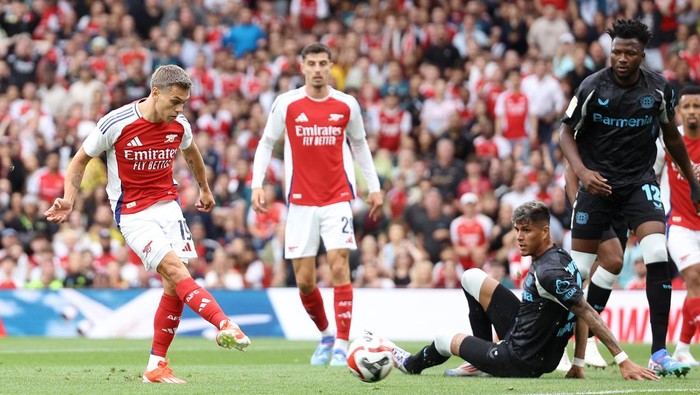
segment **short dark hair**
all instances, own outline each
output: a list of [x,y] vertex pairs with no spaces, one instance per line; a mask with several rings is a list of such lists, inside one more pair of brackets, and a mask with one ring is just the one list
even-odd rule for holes
[[308,54],[317,54],[324,53],[328,54],[329,60],[332,55],[331,49],[326,45],[320,42],[315,42],[308,45],[302,49],[301,54],[302,59],[305,59]]
[[550,213],[548,207],[540,201],[529,201],[517,207],[513,212],[511,219],[513,224],[525,223],[542,224],[549,225],[550,219]]
[[678,96],[679,98],[685,95],[700,95],[700,86],[696,85],[686,85],[682,88],[681,88]]
[[606,29],[606,33],[613,39],[617,37],[625,39],[636,39],[645,47],[651,38],[652,35],[647,25],[645,25],[640,19],[637,18],[633,19],[620,19],[613,23],[611,28]]

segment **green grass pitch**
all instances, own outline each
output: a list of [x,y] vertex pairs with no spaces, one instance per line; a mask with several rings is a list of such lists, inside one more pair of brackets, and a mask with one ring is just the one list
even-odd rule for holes
[[[267,338],[254,338],[251,348],[245,353],[217,348],[215,342],[199,338],[177,337],[169,353],[170,365],[178,376],[187,381],[187,385],[141,384],[141,375],[147,361],[150,344],[149,340],[112,340],[24,338],[0,338],[0,394],[134,394],[167,393],[198,394],[202,393],[263,394],[365,394],[369,393],[424,394],[666,394],[674,393],[700,394],[700,369],[695,368],[684,378],[668,377],[656,382],[627,382],[622,379],[615,366],[600,370],[586,369],[587,380],[564,380],[562,372],[555,372],[536,379],[455,378],[443,376],[443,369],[457,366],[460,361],[454,357],[445,364],[425,371],[420,376],[407,376],[395,369],[384,381],[368,384],[357,379],[345,368],[315,367],[307,363],[316,343]],[[636,363],[647,363],[649,345],[628,345],[622,346]],[[413,352],[417,351],[424,343],[399,342],[399,345]],[[700,356],[700,346],[691,350]],[[604,356],[609,356],[606,350],[601,350]]]

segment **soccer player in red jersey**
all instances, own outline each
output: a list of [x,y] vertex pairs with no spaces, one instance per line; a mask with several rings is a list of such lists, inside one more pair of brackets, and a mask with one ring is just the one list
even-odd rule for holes
[[[370,214],[374,219],[383,203],[380,186],[367,142],[359,105],[355,98],[328,86],[332,64],[330,48],[321,43],[311,43],[301,51],[302,62],[301,69],[305,77],[305,86],[282,94],[273,103],[269,118],[254,158],[251,201],[253,209],[261,214],[268,210],[262,186],[275,142],[285,133],[284,152],[286,197],[289,205],[286,223],[285,242],[285,258],[292,259],[296,280],[303,306],[323,337],[310,360],[312,365],[324,365],[330,360],[330,366],[346,366],[346,353],[352,317],[353,294],[348,259],[350,249],[356,249],[351,202],[356,196],[353,156],[357,161],[368,185]],[[334,305],[337,334],[330,328],[320,292],[316,285],[316,257],[322,237],[332,272],[332,282],[334,289]]]
[[182,68],[172,65],[158,67],[151,77],[151,92],[148,97],[126,105],[109,113],[99,120],[97,126],[88,136],[67,168],[63,199],[58,197],[44,214],[50,222],[64,223],[69,216],[87,164],[93,158],[106,151],[108,174],[107,191],[115,221],[128,245],[142,260],[147,270],[154,269],[163,277],[164,292],[154,318],[154,334],[149,362],[143,376],[143,382],[186,383],[174,376],[165,357],[177,329],[185,304],[219,329],[216,340],[221,347],[245,350],[251,341],[224,313],[212,295],[193,280],[185,264],[189,258],[196,257],[193,241],[178,202],[178,184],[173,178],[173,163],[177,150],[181,151],[199,186],[200,194],[197,210],[206,212],[212,209],[215,202],[205,176],[205,168],[201,154],[194,142],[190,124],[182,113],[186,102],[190,96],[191,80]]
[[[687,288],[687,293],[682,309],[682,324],[680,337],[673,355],[675,359],[693,366],[698,366],[698,361],[690,354],[689,345],[696,332],[700,327],[700,219],[690,198],[689,185],[670,156],[666,153],[663,171],[667,173],[668,187],[670,194],[670,210],[668,218],[668,249],[671,256],[678,268]],[[678,111],[683,125],[679,128],[691,161],[696,169],[700,159],[700,88],[689,86],[680,91]]]

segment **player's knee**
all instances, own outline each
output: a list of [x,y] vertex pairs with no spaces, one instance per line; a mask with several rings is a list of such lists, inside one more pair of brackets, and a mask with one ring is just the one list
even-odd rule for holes
[[598,267],[591,278],[591,282],[595,284],[601,288],[611,290],[619,274],[614,274],[609,271],[605,268],[601,266],[602,267]]
[[484,282],[488,276],[483,270],[479,269],[469,269],[462,274],[461,280],[461,284],[463,289],[469,294],[478,300],[479,298],[481,287]]
[[169,253],[161,260],[156,271],[163,276],[165,280],[173,284],[177,284],[181,281],[191,276],[184,263],[173,253]]
[[611,273],[617,275],[621,272],[623,264],[623,255],[621,250],[613,251],[603,251],[602,248],[599,252],[598,259],[599,266]]
[[668,262],[668,255],[666,245],[666,238],[664,234],[660,233],[653,233],[644,237],[639,243],[644,263],[647,264],[658,262]]
[[700,291],[700,263],[697,263],[688,267],[681,272],[683,279],[688,290]]
[[596,254],[587,253],[573,250],[570,254],[578,269],[583,279],[588,279],[591,269],[596,258]]
[[316,285],[314,282],[301,281],[297,279],[297,287],[301,294],[306,295],[308,295],[315,289]]

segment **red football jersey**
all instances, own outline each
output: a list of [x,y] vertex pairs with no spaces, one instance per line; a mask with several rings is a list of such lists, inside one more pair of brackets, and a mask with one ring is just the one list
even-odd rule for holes
[[[689,184],[667,153],[665,157],[670,194],[670,204],[671,208],[669,213],[668,224],[680,226],[697,231],[700,230],[700,218],[697,214],[693,204],[690,198],[690,189]],[[694,163],[700,163],[700,139],[688,139],[683,133],[683,140],[686,146],[690,160]],[[678,128],[682,133],[682,127]]]
[[[323,206],[351,200],[356,196],[355,178],[353,158],[347,139],[354,141],[365,141],[365,131],[358,102],[354,97],[331,88],[326,99],[316,100],[306,95],[305,88],[301,87],[278,96],[272,106],[261,142],[270,147],[285,133],[284,153],[286,197],[289,203],[312,206]],[[254,165],[253,187],[262,187],[267,164]],[[368,182],[370,190],[379,190],[379,184],[373,167],[370,162],[371,170],[375,175]]]
[[159,201],[176,200],[178,196],[178,185],[173,176],[173,161],[178,150],[188,148],[192,142],[192,133],[190,124],[182,114],[172,122],[152,123],[143,118],[138,108],[138,100],[113,111],[101,118],[96,127],[88,136],[82,145],[88,156],[95,157],[106,151],[108,174],[107,192],[116,220],[122,214],[132,214],[143,210]]

